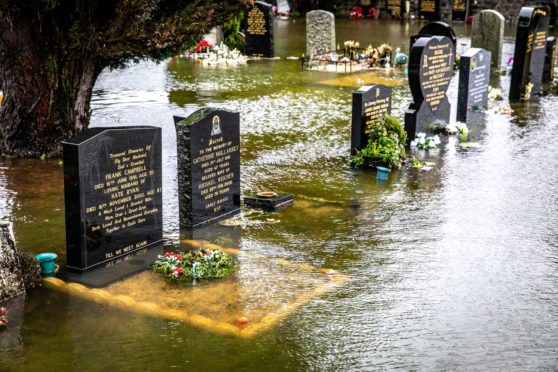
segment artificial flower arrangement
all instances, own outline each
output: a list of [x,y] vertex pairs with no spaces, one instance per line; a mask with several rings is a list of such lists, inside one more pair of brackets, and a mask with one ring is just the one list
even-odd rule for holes
[[438,135],[432,136],[434,137],[426,136],[426,134],[422,132],[418,133],[415,140],[411,141],[410,146],[421,150],[425,150],[432,149],[437,147],[437,145],[441,143],[441,141]]
[[196,279],[201,279],[224,278],[236,269],[236,264],[234,260],[223,251],[212,249],[201,249],[187,252],[167,252],[163,255],[159,255],[153,267],[154,272],[162,276],[168,281],[172,283],[187,284]]
[[200,60],[203,65],[228,65],[245,64],[247,60],[246,56],[242,55],[242,53],[236,49],[229,49],[227,45],[222,42],[220,45],[213,48],[213,50],[209,51],[205,57],[206,58],[200,59]]

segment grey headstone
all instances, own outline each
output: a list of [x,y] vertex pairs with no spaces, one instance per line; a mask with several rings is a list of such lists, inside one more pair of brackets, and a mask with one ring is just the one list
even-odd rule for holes
[[473,48],[481,48],[491,52],[492,58],[492,65],[499,71],[501,64],[503,41],[504,35],[505,19],[503,15],[494,10],[483,10],[474,16],[473,20],[471,46]]
[[336,50],[335,42],[336,44],[335,29],[335,17],[333,13],[322,10],[317,10],[306,13],[306,55],[309,56]]

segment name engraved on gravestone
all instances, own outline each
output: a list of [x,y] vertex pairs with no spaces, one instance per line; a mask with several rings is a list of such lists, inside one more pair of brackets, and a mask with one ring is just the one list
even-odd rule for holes
[[490,75],[490,67],[491,53],[482,49],[472,48],[461,56],[460,66],[458,96],[457,117],[458,121],[466,122],[468,117],[475,112],[486,110],[488,107],[488,91]]
[[256,1],[253,6],[245,12],[245,19],[244,23],[245,29],[245,37],[246,55],[256,57],[261,57],[272,58],[274,55],[273,26],[272,5],[260,1]]
[[553,82],[554,78],[554,74],[556,53],[556,38],[552,36],[547,37],[546,49],[545,62],[543,74],[543,83]]
[[440,0],[419,0],[419,17],[425,19],[431,20],[435,20],[440,19]]
[[374,125],[383,120],[384,116],[391,114],[392,98],[392,89],[383,85],[372,85],[362,87],[353,93],[352,110],[351,145],[351,152],[353,156],[357,151],[367,146],[368,139],[368,134]]
[[541,92],[543,74],[546,51],[546,40],[548,35],[549,21],[549,13],[547,8],[542,6],[522,7],[521,8],[517,30],[509,97],[510,101],[527,101],[536,99]]
[[162,241],[162,194],[161,129],[152,127],[127,127],[125,128],[93,128],[63,143],[67,252],[67,263],[69,268],[83,270],[105,263]]
[[187,118],[175,117],[177,135],[178,159],[179,214],[181,227],[197,227],[226,218],[240,211],[240,125],[239,113],[209,108],[204,108],[195,112]]
[[413,101],[405,113],[405,128],[408,134],[409,141],[413,140],[418,132],[426,132],[430,124],[434,122],[449,122],[451,105],[446,94],[453,73],[454,57],[454,50],[452,41],[446,37],[435,36],[431,37],[421,37],[414,44],[410,54],[408,79],[413,97]]

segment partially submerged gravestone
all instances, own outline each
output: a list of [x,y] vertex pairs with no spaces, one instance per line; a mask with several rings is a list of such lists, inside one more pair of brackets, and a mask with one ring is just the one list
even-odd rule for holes
[[555,75],[554,68],[555,70],[556,50],[556,44],[557,42],[555,36],[547,37],[546,48],[545,63],[543,73],[543,83],[553,82]]
[[541,92],[543,74],[546,51],[546,43],[548,34],[549,22],[549,12],[547,7],[541,6],[531,6],[521,8],[517,27],[516,40],[509,96],[510,101],[527,101],[534,100]]
[[64,183],[67,253],[67,267],[80,272],[93,268],[110,267],[116,262],[135,252],[141,254],[162,241],[162,180],[161,129],[153,127],[119,127],[117,128],[92,128],[73,138],[63,142],[64,160]]
[[494,10],[483,10],[474,16],[473,19],[471,41],[471,48],[481,48],[491,52],[492,58],[492,66],[496,68],[497,71],[500,70],[502,57],[502,53],[505,25],[505,19],[503,15]]
[[386,0],[385,5],[386,12],[392,17],[396,18],[400,18],[404,16],[406,12],[406,1],[404,0]]
[[460,65],[457,114],[457,121],[466,122],[468,117],[477,112],[486,110],[488,107],[488,91],[490,75],[490,69],[491,53],[485,50],[477,48],[471,48],[461,56]]
[[195,112],[187,118],[175,117],[177,136],[179,211],[180,226],[184,228],[198,227],[227,218],[240,212],[240,113],[210,108],[204,108]]
[[274,57],[274,49],[273,24],[272,5],[266,3],[261,1],[255,1],[253,6],[246,10],[244,16],[246,56],[271,58]]
[[336,48],[335,23],[335,17],[333,13],[323,10],[314,10],[316,11],[311,11],[306,14],[306,56],[312,56],[318,54],[334,51]]
[[351,154],[355,155],[356,151],[366,147],[368,142],[368,134],[372,126],[382,121],[385,115],[391,115],[392,97],[392,89],[383,85],[371,85],[362,87],[353,93],[352,100],[352,115],[351,138]]
[[419,14],[419,18],[429,20],[439,20],[441,12],[440,4],[440,0],[419,0],[418,8]]
[[413,98],[413,101],[405,113],[405,129],[408,134],[408,142],[412,141],[418,132],[426,132],[430,124],[436,122],[449,123],[451,106],[446,94],[453,73],[454,59],[454,50],[452,41],[446,37],[435,36],[431,37],[421,37],[414,44],[410,54],[408,79]]
[[452,3],[452,20],[456,20],[465,21],[466,19],[469,2],[468,0],[453,0]]

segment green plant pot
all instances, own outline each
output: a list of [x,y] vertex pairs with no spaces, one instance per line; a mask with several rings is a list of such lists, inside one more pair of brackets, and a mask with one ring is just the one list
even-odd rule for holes
[[41,270],[41,276],[54,276],[56,269],[56,263],[55,263],[57,256],[55,253],[42,253],[37,255],[36,254],[36,258],[39,263]]

